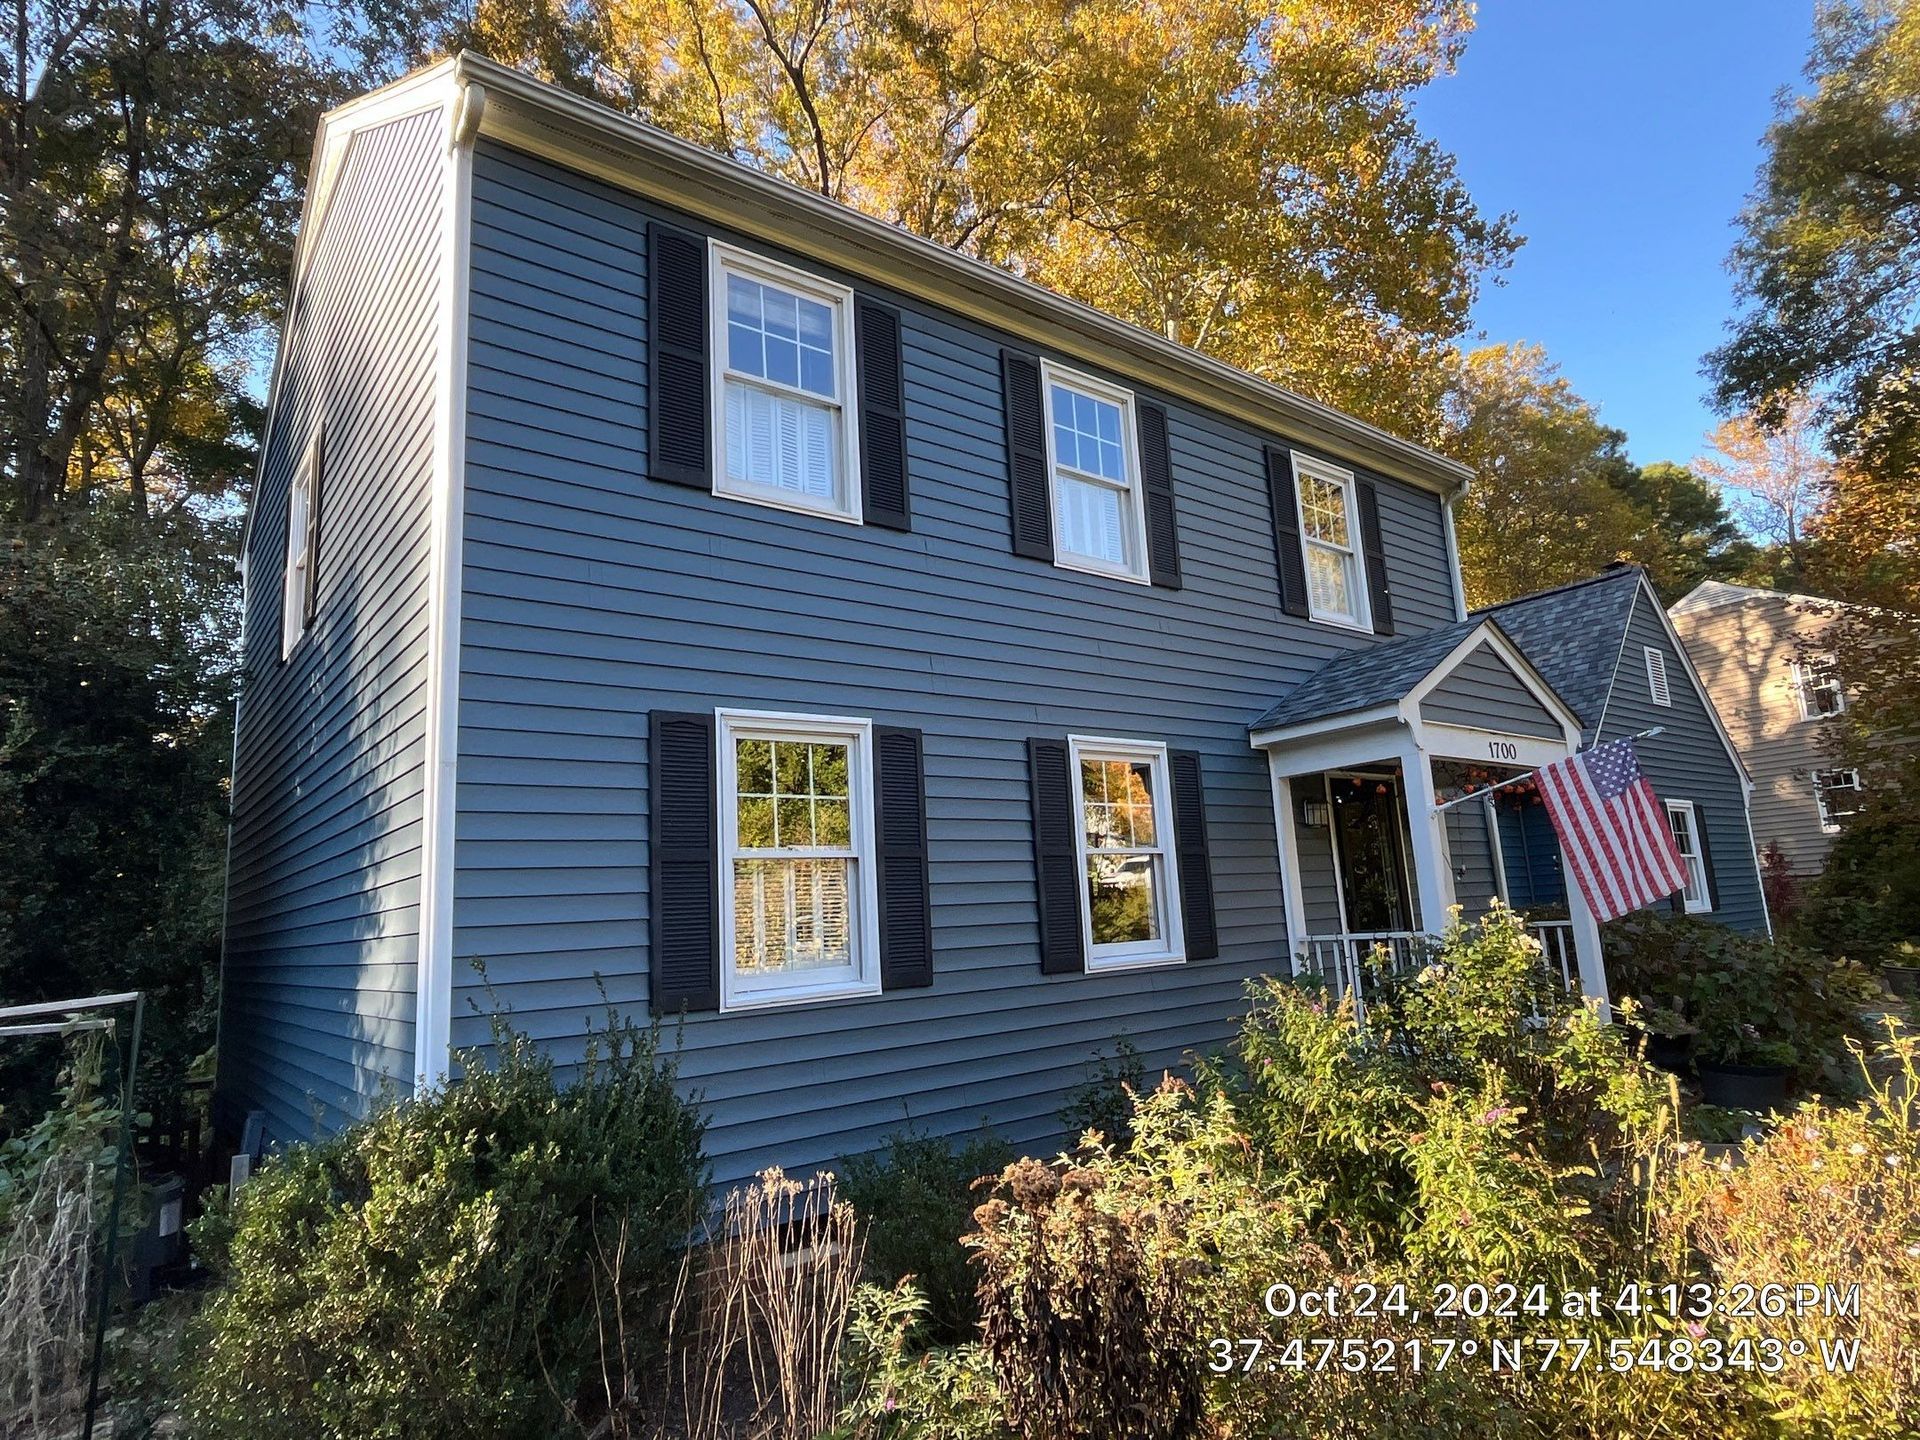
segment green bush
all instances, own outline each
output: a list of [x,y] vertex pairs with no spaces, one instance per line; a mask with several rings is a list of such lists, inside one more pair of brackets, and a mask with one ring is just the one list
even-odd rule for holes
[[[243,1188],[230,1214],[201,1225],[196,1238],[223,1281],[199,1320],[192,1348],[199,1358],[184,1405],[196,1435],[364,1439],[368,1437],[545,1437],[593,1412],[603,1362],[624,1369],[656,1348],[682,1245],[705,1205],[704,1121],[676,1092],[674,1064],[659,1054],[657,1033],[617,1024],[593,1040],[573,1083],[563,1084],[550,1059],[522,1036],[499,1033],[492,1062],[480,1051],[462,1056],[463,1079],[414,1099],[394,1101],[332,1139],[287,1150]],[[607,1356],[600,1347],[617,1320],[624,1353]]]
[[1855,1073],[1847,1043],[1861,1034],[1860,1009],[1878,993],[1874,978],[1858,963],[1821,954],[1788,940],[1743,933],[1696,918],[1644,911],[1610,924],[1604,932],[1606,964],[1615,999],[1631,998],[1657,1028],[1693,1036],[1698,1057],[1724,1064],[1791,1064],[1803,1084],[1847,1091],[1853,1087]]
[[903,1131],[891,1136],[884,1151],[843,1161],[840,1190],[864,1223],[867,1273],[872,1280],[890,1289],[911,1275],[924,1302],[919,1333],[935,1343],[959,1341],[973,1333],[978,1319],[974,1272],[960,1243],[979,1198],[972,1189],[977,1178],[996,1174],[1014,1158],[1010,1147],[989,1132],[975,1136],[956,1148],[947,1139]]
[[1111,1054],[1097,1053],[1084,1082],[1070,1093],[1060,1117],[1069,1137],[1076,1140],[1091,1131],[1123,1145],[1130,1137],[1134,1095],[1143,1089],[1144,1065],[1131,1039],[1124,1035],[1117,1037]]

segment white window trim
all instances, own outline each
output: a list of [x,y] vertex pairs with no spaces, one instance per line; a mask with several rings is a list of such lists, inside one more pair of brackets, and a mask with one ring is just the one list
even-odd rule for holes
[[[1094,736],[1069,736],[1069,768],[1072,788],[1077,861],[1077,883],[1086,971],[1128,970],[1184,963],[1186,959],[1177,856],[1173,825],[1170,769],[1165,743]],[[1153,766],[1155,825],[1161,870],[1156,878],[1162,897],[1163,940],[1095,945],[1092,934],[1090,897],[1087,882],[1088,858],[1081,772],[1082,756],[1099,759],[1146,760]]]
[[313,540],[311,521],[315,478],[319,462],[320,438],[317,433],[309,442],[289,483],[286,508],[287,522],[286,554],[283,572],[282,661],[288,659],[307,628],[306,599],[307,572],[314,562],[309,542]]
[[[1041,358],[1040,366],[1048,481],[1049,521],[1056,538],[1054,546],[1054,566],[1142,585],[1151,585],[1146,529],[1144,491],[1139,462],[1133,392]],[[1070,478],[1120,491],[1131,506],[1132,549],[1138,568],[1107,564],[1093,558],[1068,554],[1058,542],[1059,527],[1058,478],[1063,467],[1055,451],[1053,387],[1057,384],[1118,406],[1121,412],[1121,441],[1126,484],[1117,485],[1107,477],[1091,475],[1074,467],[1067,467]]]
[[[720,1011],[754,1010],[870,996],[880,994],[879,934],[870,719],[728,709],[718,709],[716,713],[716,765],[719,830],[718,899],[721,934]],[[849,821],[854,859],[851,891],[853,964],[851,976],[758,978],[747,982],[736,978],[733,947],[734,863],[738,849],[738,804],[735,742],[743,738],[849,743]]]
[[[708,296],[709,354],[709,415],[713,454],[713,494],[725,498],[858,525],[863,523],[853,289],[717,240],[710,240]],[[727,476],[725,393],[728,378],[774,393],[790,394],[811,404],[831,404],[838,414],[839,481],[846,500],[844,507],[815,503],[776,488],[732,483]],[[831,402],[814,393],[755,376],[733,376],[727,364],[726,276],[729,271],[789,289],[833,308],[836,349],[835,377],[838,397]]]
[[1666,655],[1662,648],[1651,646],[1642,646],[1649,685],[1650,697],[1653,704],[1665,708],[1672,708],[1671,682],[1666,664]]
[[[1313,622],[1370,633],[1373,629],[1368,580],[1359,521],[1356,478],[1353,472],[1301,452],[1289,452],[1294,476],[1294,503],[1306,577],[1309,617]],[[1355,615],[1321,612],[1314,603],[1310,567],[1305,563],[1311,545],[1346,554],[1351,562],[1351,591],[1355,604]],[[1343,548],[1309,536],[1299,482],[1304,475],[1341,487],[1349,545]]]
[[1687,914],[1710,913],[1713,907],[1705,860],[1700,841],[1700,830],[1694,801],[1668,798],[1664,803],[1667,815],[1682,815],[1691,853],[1683,855],[1690,876],[1682,900]]
[[1812,772],[1811,779],[1823,833],[1836,834],[1840,832],[1842,816],[1831,813],[1828,808],[1826,790],[1821,783],[1822,775],[1851,776],[1852,786],[1840,785],[1830,787],[1836,789],[1852,789],[1857,797],[1864,794],[1858,769],[1850,767],[1837,767]]
[[[1835,707],[1831,712],[1822,713],[1814,710],[1809,703],[1809,692],[1812,675],[1808,668],[1798,659],[1790,663],[1795,696],[1802,721],[1817,722],[1831,719],[1845,712],[1847,705],[1844,687],[1839,682],[1837,674],[1833,674]],[[1828,668],[1831,674],[1832,667],[1829,661]]]

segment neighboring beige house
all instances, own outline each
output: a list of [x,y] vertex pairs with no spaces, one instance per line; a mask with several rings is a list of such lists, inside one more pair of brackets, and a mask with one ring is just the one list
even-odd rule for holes
[[1861,780],[1856,770],[1837,767],[1824,746],[1828,722],[1847,707],[1846,687],[1821,648],[1821,637],[1831,620],[1831,603],[1809,596],[1707,580],[1670,607],[1670,618],[1752,776],[1751,820],[1757,848],[1778,842],[1794,875],[1805,877],[1819,873],[1842,817],[1858,808]]

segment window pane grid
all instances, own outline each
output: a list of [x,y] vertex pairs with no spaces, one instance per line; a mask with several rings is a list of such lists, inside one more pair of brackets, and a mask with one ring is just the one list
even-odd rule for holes
[[1307,536],[1311,539],[1344,551],[1352,549],[1346,510],[1346,491],[1343,485],[1310,474],[1302,476],[1300,490],[1302,517]]
[[861,863],[852,829],[852,743],[805,735],[735,735],[732,747],[734,791],[731,861],[733,950],[731,971],[736,978],[761,984],[831,979],[856,967],[854,903]]
[[1082,812],[1091,939],[1095,946],[1145,946],[1162,940],[1165,934],[1162,897],[1164,861],[1157,820],[1154,764],[1151,760],[1082,755],[1080,769]]
[[730,272],[727,276],[728,369],[739,374],[759,378],[829,399],[837,397],[837,368],[835,364],[834,313],[830,306],[775,285]]
[[1108,398],[1061,378],[1049,378],[1046,387],[1052,469],[1051,483],[1057,553],[1102,570],[1138,577],[1142,570],[1141,540],[1138,534],[1140,498],[1126,438],[1126,406],[1122,400]]

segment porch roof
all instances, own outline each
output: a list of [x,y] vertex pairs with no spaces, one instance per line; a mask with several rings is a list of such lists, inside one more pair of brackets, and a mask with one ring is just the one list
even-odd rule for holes
[[1265,732],[1396,704],[1454,653],[1469,636],[1484,628],[1501,634],[1499,624],[1483,616],[1384,644],[1355,650],[1331,660],[1302,681],[1248,727],[1251,733]]

